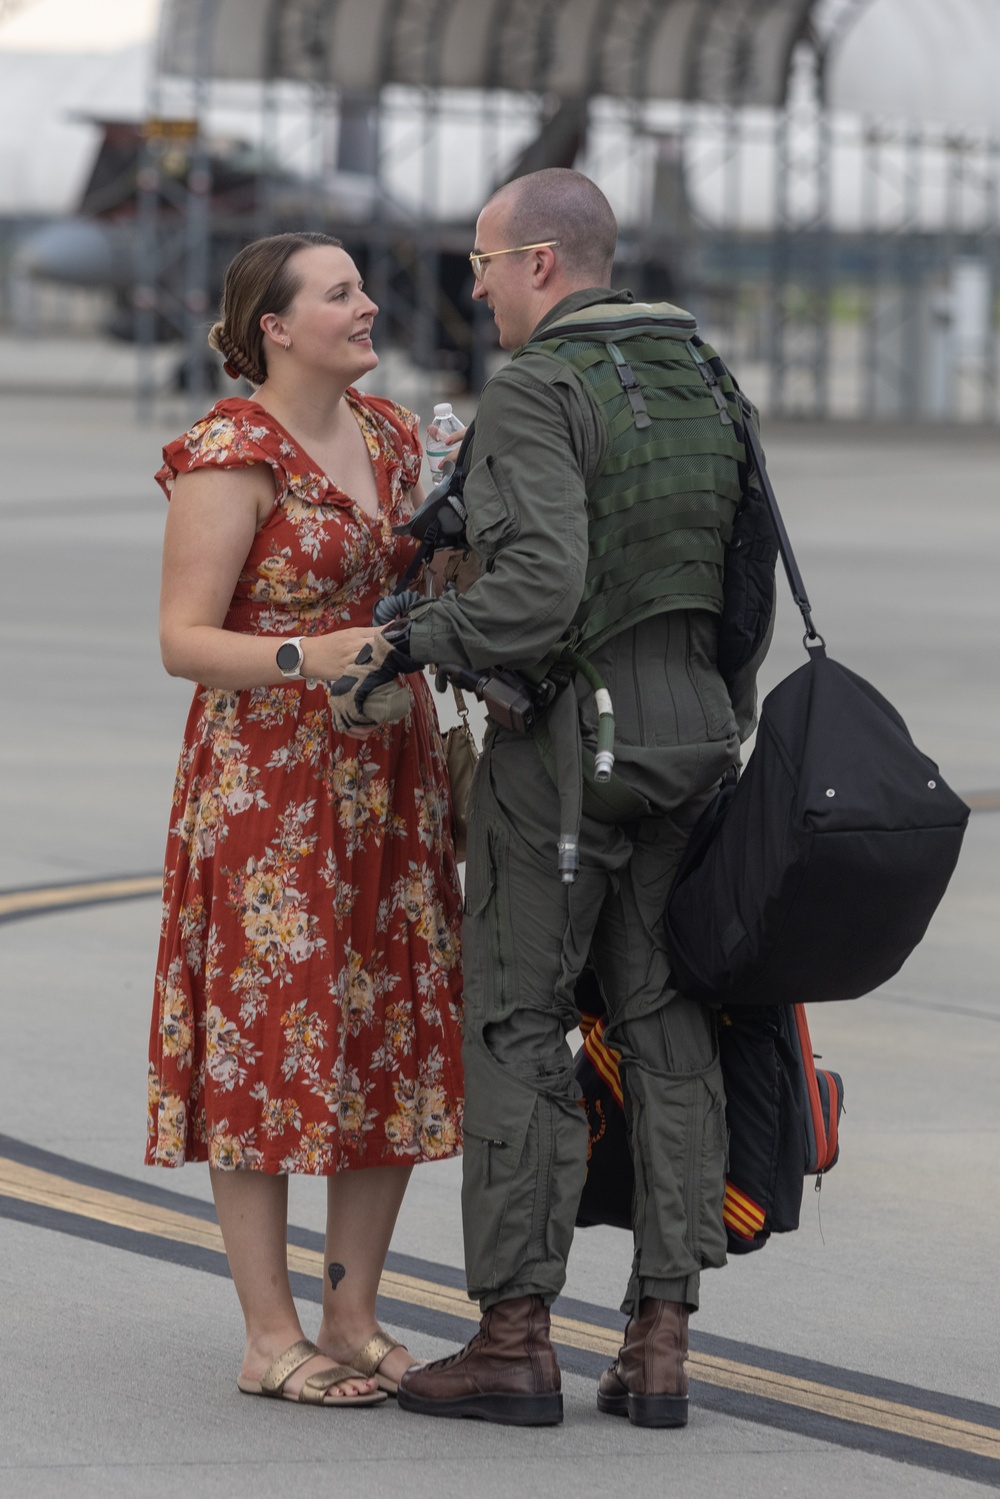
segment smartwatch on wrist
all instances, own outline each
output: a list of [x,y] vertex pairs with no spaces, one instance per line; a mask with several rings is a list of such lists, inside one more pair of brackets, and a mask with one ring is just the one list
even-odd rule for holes
[[290,639],[284,640],[279,646],[276,652],[276,663],[283,677],[290,679],[300,679],[302,675],[301,669],[304,657],[301,638],[297,637]]

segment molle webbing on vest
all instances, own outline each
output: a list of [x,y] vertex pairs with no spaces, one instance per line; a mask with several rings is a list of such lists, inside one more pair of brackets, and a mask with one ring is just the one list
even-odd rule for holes
[[[576,649],[588,654],[610,637],[652,615],[674,609],[722,610],[724,553],[741,493],[741,468],[745,461],[742,420],[734,386],[710,347],[697,339],[694,318],[672,306],[619,303],[586,307],[533,338],[523,349],[548,354],[571,366],[589,390],[604,419],[608,439],[604,460],[588,491],[589,552],[583,596],[573,623]],[[623,361],[641,393],[641,402],[622,376]]]

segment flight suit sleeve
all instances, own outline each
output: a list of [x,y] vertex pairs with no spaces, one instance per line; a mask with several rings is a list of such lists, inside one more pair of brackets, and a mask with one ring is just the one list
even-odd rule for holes
[[512,364],[499,373],[486,388],[480,406],[464,496],[468,511],[467,536],[484,569],[465,594],[450,594],[414,610],[408,649],[416,660],[480,669],[492,666],[533,667],[569,627],[582,597],[588,552],[586,486],[603,443],[600,417],[576,383],[560,374],[545,380]]

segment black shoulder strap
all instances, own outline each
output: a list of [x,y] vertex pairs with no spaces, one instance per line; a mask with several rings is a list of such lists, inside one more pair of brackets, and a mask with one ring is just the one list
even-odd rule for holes
[[[706,367],[716,366],[716,374],[725,374],[732,382],[743,418],[744,438],[748,456],[759,478],[760,489],[764,496],[794,602],[802,614],[806,630],[804,641],[808,649],[824,650],[824,642],[812,620],[811,607],[767,470],[760,442],[752,420],[752,407],[732,373],[716,354]],[[698,350],[704,341],[697,334],[688,343],[698,360]],[[747,483],[750,478],[750,464],[748,464]]]
[[[465,477],[464,461],[473,437],[475,426],[475,417],[466,429],[451,472],[448,476],[447,495],[458,501],[455,507],[464,524],[465,513],[463,496]],[[433,555],[439,540],[439,522],[435,520],[431,523],[424,537],[423,543],[400,579],[392,593],[393,598],[407,590],[421,568]]]
[[740,391],[739,398],[742,412],[746,446],[755,467],[774,527],[775,533],[792,596],[803,617],[806,631],[805,642],[807,649],[815,642],[820,649],[824,643],[812,620],[811,607],[766,467],[758,436],[751,418],[750,405]]
[[453,483],[457,481],[460,486],[458,493],[461,493],[464,487],[465,471],[465,459],[474,435],[476,420],[473,416],[465,432],[455,462],[455,468],[453,478]]

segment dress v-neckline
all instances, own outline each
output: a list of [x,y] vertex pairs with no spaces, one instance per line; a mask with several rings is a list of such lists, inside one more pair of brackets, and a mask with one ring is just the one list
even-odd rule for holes
[[257,401],[247,398],[245,403],[262,412],[268,420],[295,448],[308,465],[311,471],[317,475],[360,516],[374,524],[381,524],[383,520],[383,509],[388,493],[387,477],[382,466],[378,465],[372,457],[362,423],[364,418],[359,401],[345,392],[345,398],[355,420],[372,471],[376,489],[376,508],[374,512],[368,510],[354,497],[346,492],[319,463],[314,460],[302,442],[267,408]]

